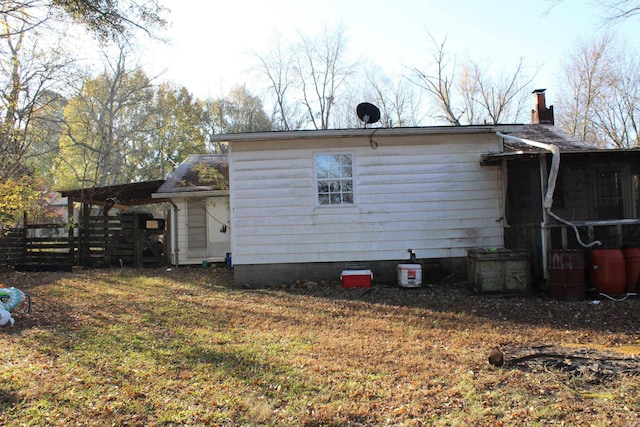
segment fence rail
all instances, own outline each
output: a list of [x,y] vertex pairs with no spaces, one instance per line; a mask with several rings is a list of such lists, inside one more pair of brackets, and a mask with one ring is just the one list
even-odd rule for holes
[[146,230],[144,224],[146,216],[135,214],[114,217],[92,216],[83,218],[78,225],[71,227],[59,224],[30,224],[23,228],[8,230],[4,235],[0,235],[0,266],[15,266],[21,264],[53,264],[78,265],[90,267],[127,266],[139,267],[144,266],[160,266],[166,264],[165,251],[166,234],[165,230]]

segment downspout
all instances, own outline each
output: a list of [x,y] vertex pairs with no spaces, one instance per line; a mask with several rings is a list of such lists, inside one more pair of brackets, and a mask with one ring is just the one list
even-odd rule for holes
[[542,250],[543,272],[545,279],[548,278],[548,256],[547,249],[549,245],[547,239],[548,237],[546,231],[549,222],[548,217],[550,216],[559,221],[572,227],[577,240],[580,245],[586,248],[602,244],[598,240],[587,244],[583,243],[580,237],[577,227],[569,221],[565,220],[554,214],[551,210],[553,203],[553,195],[559,170],[560,160],[560,152],[557,146],[517,137],[496,132],[496,135],[501,138],[506,139],[544,149],[552,153],[552,161],[547,184],[547,188],[543,204],[542,241]]
[[177,267],[179,266],[179,257],[178,234],[178,213],[179,209],[175,203],[171,200],[169,201],[173,207],[172,224],[172,232],[173,236],[172,241],[172,245],[174,256],[174,266]]
[[504,139],[508,139],[513,141],[544,149],[552,153],[552,162],[547,185],[547,190],[543,204],[543,208],[548,211],[551,209],[553,202],[553,194],[555,189],[556,181],[559,169],[560,159],[560,153],[558,147],[554,145],[542,143],[535,141],[516,137],[496,132],[496,135]]

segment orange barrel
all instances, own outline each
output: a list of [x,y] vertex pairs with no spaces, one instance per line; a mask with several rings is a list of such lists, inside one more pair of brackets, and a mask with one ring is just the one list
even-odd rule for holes
[[584,258],[585,254],[583,250],[552,250],[549,255],[549,277],[551,297],[556,300],[584,300],[586,292],[586,275]]
[[638,279],[640,276],[640,248],[634,247],[631,247],[623,249],[623,254],[625,259],[626,271],[626,292],[636,292],[637,288]]
[[597,249],[591,251],[590,258],[590,283],[598,292],[610,295],[618,295],[625,292],[626,282],[625,258],[621,249]]

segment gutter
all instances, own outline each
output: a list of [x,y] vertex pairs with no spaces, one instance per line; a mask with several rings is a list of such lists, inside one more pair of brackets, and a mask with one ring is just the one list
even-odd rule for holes
[[548,256],[547,249],[549,246],[548,237],[546,231],[548,227],[548,220],[549,216],[573,228],[578,243],[585,248],[589,248],[595,245],[599,245],[602,243],[596,240],[588,244],[582,242],[576,225],[554,214],[551,210],[553,203],[553,196],[559,171],[560,161],[560,152],[558,146],[543,143],[497,132],[495,133],[498,137],[529,145],[549,151],[552,155],[552,162],[547,183],[547,188],[543,204],[542,240],[542,250],[543,272],[545,279],[548,279]]
[[[226,142],[239,141],[243,142],[258,141],[276,141],[289,140],[343,138],[364,137],[369,138],[373,131],[376,136],[411,136],[449,134],[483,134],[495,132],[495,126],[479,125],[472,125],[468,126],[441,126],[419,127],[393,128],[365,128],[343,129],[311,130],[281,131],[273,131],[249,133],[227,134],[216,134],[210,135],[210,140],[214,142]],[[517,125],[504,125],[505,130],[515,129]]]

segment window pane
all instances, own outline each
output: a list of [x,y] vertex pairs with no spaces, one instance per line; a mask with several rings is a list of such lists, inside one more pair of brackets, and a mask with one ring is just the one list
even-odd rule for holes
[[353,162],[352,155],[348,154],[322,154],[315,157],[318,198],[319,205],[328,205],[353,204]]

